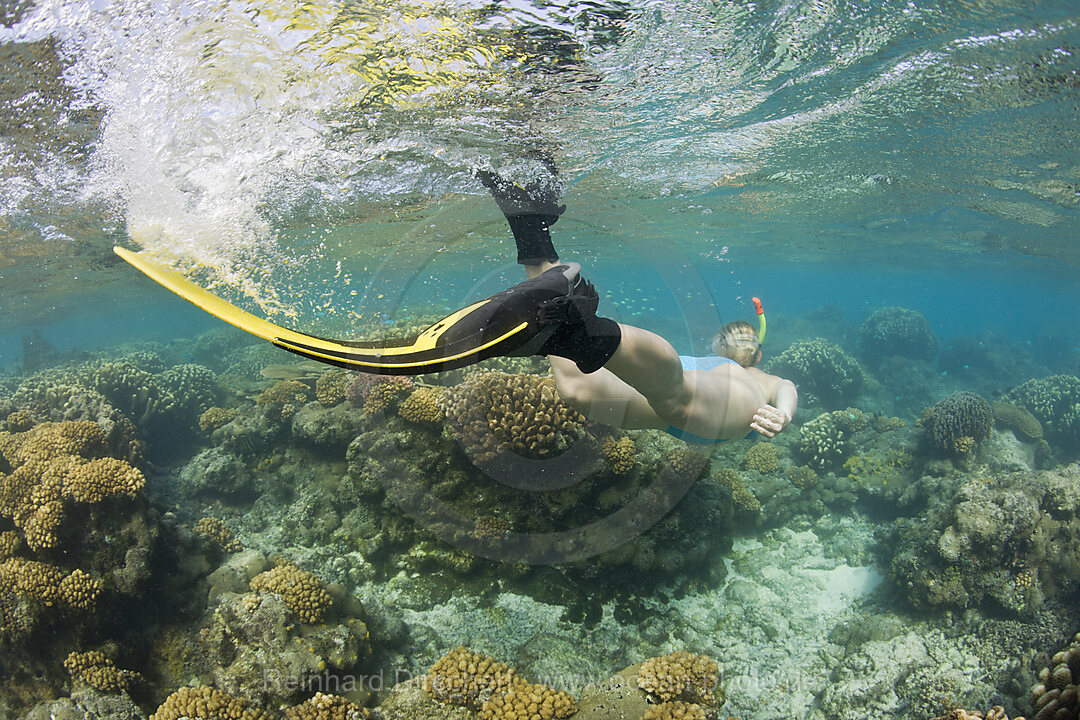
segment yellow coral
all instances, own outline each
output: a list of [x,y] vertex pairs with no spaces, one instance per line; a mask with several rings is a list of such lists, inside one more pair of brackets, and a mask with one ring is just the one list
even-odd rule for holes
[[864,486],[885,485],[901,476],[904,471],[911,466],[912,460],[911,454],[903,450],[897,451],[891,450],[883,454],[855,455],[847,459],[843,465],[849,477]]
[[504,695],[496,695],[484,702],[479,713],[479,720],[555,720],[569,717],[578,710],[573,697],[567,693],[539,684],[521,683]]
[[445,703],[476,708],[481,698],[503,694],[526,684],[513,668],[490,657],[469,651],[464,646],[459,646],[442,657],[432,665],[425,679],[424,688],[435,699]]
[[284,405],[303,405],[310,397],[310,388],[303,383],[296,380],[281,380],[265,390],[256,398],[256,404],[261,407],[279,409]]
[[14,531],[4,531],[0,533],[0,561],[13,557],[20,549],[22,542],[18,534]]
[[560,453],[578,433],[585,420],[583,416],[562,402],[551,378],[534,375],[513,375],[492,371],[477,371],[469,374],[464,381],[446,391],[444,407],[448,424],[476,462],[486,462],[506,453],[532,458],[545,458]]
[[71,469],[63,488],[64,496],[77,502],[98,503],[106,498],[124,495],[134,498],[145,485],[145,478],[141,471],[122,460],[108,457],[93,460],[87,463],[78,465]]
[[709,458],[701,453],[686,447],[679,447],[668,452],[666,456],[667,461],[675,472],[679,475],[693,477],[698,480],[708,471],[709,463]]
[[289,609],[298,616],[301,621],[307,623],[316,623],[322,621],[332,604],[332,598],[315,575],[301,569],[290,563],[283,563],[254,577],[250,582],[250,590],[257,592],[268,592],[280,595]]
[[331,369],[324,372],[317,378],[315,391],[317,400],[326,407],[334,407],[345,400],[345,389],[352,378],[344,371]]
[[180,720],[184,717],[188,720],[270,720],[270,716],[262,710],[250,707],[242,700],[230,696],[223,692],[209,687],[182,687],[166,698],[149,720]]
[[364,404],[364,413],[370,415],[385,412],[403,395],[408,394],[414,387],[414,383],[410,378],[394,376],[394,377],[381,378],[373,384],[367,392]]
[[769,473],[780,469],[779,455],[775,445],[768,443],[755,443],[743,456],[741,462],[742,468],[754,470],[761,473]]
[[8,431],[13,433],[26,431],[32,428],[34,424],[33,418],[27,410],[23,409],[19,409],[9,414],[6,419],[6,427]]
[[51,606],[60,602],[60,585],[65,576],[59,568],[45,563],[17,558],[12,558],[0,563],[0,587],[8,588],[21,597],[31,600],[46,606]]
[[70,607],[81,610],[89,610],[93,608],[102,590],[101,583],[80,569],[76,569],[60,581],[58,589],[59,600]]
[[215,517],[209,516],[200,519],[193,530],[201,537],[215,544],[225,552],[229,553],[241,551],[244,547],[227,526],[219,519]]
[[733,502],[740,507],[752,513],[760,511],[761,507],[760,503],[750,490],[746,487],[738,473],[729,468],[723,468],[715,473],[715,480],[721,485],[727,488],[731,494]]
[[617,439],[612,437],[605,437],[601,444],[601,452],[611,466],[614,473],[618,475],[626,474],[633,468],[636,458],[636,448],[632,439],[627,436],[622,436]]
[[652,702],[666,702],[680,700],[691,703],[711,705],[717,702],[714,692],[719,682],[719,673],[717,664],[707,656],[694,654],[686,651],[677,651],[663,656],[651,658],[643,663],[638,679],[638,686]]
[[704,707],[698,704],[675,700],[649,706],[646,710],[642,720],[705,720],[708,716]]
[[370,717],[370,712],[347,700],[343,697],[317,692],[312,698],[285,711],[285,720],[365,720]]
[[786,473],[789,480],[797,487],[804,490],[814,487],[818,483],[819,477],[816,471],[812,468],[808,466],[790,466]]
[[421,387],[416,390],[403,401],[399,409],[399,415],[405,419],[417,423],[437,424],[442,422],[443,418],[442,402],[444,389],[436,387]]
[[127,689],[133,684],[142,679],[140,673],[120,669],[100,651],[71,652],[63,663],[65,668],[72,678],[77,679],[98,690],[105,692],[113,692]]
[[209,408],[200,415],[198,422],[199,428],[205,432],[211,432],[220,428],[232,421],[239,415],[237,409],[228,409],[214,406]]
[[478,538],[494,538],[503,537],[509,533],[510,527],[506,521],[497,517],[488,515],[478,517],[475,522],[474,531],[474,536]]

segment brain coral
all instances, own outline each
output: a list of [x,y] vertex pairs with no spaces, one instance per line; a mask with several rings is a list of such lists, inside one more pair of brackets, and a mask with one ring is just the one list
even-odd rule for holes
[[1019,439],[1026,440],[1037,440],[1043,437],[1043,429],[1038,420],[1026,409],[1011,403],[998,401],[991,404],[995,425],[1012,430]]
[[1006,399],[1027,409],[1042,423],[1048,441],[1058,444],[1071,452],[1080,452],[1080,378],[1070,375],[1059,374],[1045,378],[1028,380],[1008,393]]
[[555,720],[570,717],[578,710],[572,695],[540,684],[521,683],[503,695],[496,695],[484,702],[479,713],[479,720]]
[[923,315],[917,311],[898,307],[885,307],[871,314],[863,323],[860,330],[860,341],[864,350],[869,357],[881,359],[897,356],[915,359],[932,360],[936,355],[938,348],[938,340]]
[[864,382],[864,374],[858,362],[839,347],[820,337],[796,342],[768,363],[766,369],[770,372],[792,380],[806,399],[810,401],[816,400],[827,406],[842,406],[853,401],[862,389]]
[[717,702],[715,692],[719,682],[719,673],[717,664],[707,656],[690,653],[686,651],[677,651],[663,656],[651,658],[642,664],[638,680],[638,687],[645,692],[651,702],[667,702],[681,700],[690,703],[712,705]]
[[486,700],[526,685],[525,681],[511,667],[488,656],[476,653],[459,646],[445,655],[433,664],[426,677],[424,685],[428,693],[434,698],[445,703],[467,706],[476,709]]
[[332,605],[332,598],[315,575],[300,569],[290,563],[282,563],[254,577],[250,582],[250,590],[257,592],[269,592],[282,596],[286,605],[302,622],[309,623],[321,622]]
[[503,453],[510,453],[530,458],[541,458],[560,453],[578,434],[585,418],[559,399],[553,379],[534,375],[513,375],[492,371],[478,371],[469,374],[463,382],[447,390],[444,404],[448,424],[477,463],[487,461]]
[[926,411],[920,421],[931,446],[938,450],[957,454],[970,452],[977,443],[988,437],[993,426],[993,415],[989,403],[978,394],[967,392],[961,392],[951,395]]

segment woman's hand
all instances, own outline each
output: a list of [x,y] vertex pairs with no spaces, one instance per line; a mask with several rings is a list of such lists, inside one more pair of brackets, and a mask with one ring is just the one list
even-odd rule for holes
[[790,423],[791,419],[786,413],[771,405],[765,405],[757,410],[754,416],[750,427],[763,436],[769,438],[773,437],[782,430]]

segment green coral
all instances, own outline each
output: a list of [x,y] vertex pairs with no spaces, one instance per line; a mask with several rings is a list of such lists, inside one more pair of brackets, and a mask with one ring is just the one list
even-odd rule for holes
[[741,462],[742,468],[754,470],[763,474],[774,472],[780,468],[779,454],[775,445],[770,443],[756,443],[742,457]]
[[770,372],[792,380],[806,399],[819,401],[827,406],[838,407],[851,402],[860,392],[864,383],[864,374],[858,362],[839,347],[822,338],[796,341],[782,353],[767,364],[766,369]]
[[907,469],[911,467],[912,459],[911,454],[903,450],[890,450],[881,454],[873,453],[865,455],[853,455],[844,462],[843,467],[850,478],[864,487],[884,486],[900,478]]
[[958,392],[946,398],[933,407],[926,410],[919,422],[923,427],[930,445],[937,450],[949,453],[964,454],[972,451],[977,444],[988,437],[993,426],[993,415],[989,403],[977,394],[969,392]]
[[925,317],[917,311],[898,307],[885,307],[873,313],[865,320],[860,329],[860,342],[867,355],[874,358],[884,359],[895,356],[925,360],[931,360],[936,356],[939,344]]

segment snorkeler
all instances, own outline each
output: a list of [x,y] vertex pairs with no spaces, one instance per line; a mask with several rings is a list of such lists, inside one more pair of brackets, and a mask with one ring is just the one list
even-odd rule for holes
[[[745,437],[750,432],[772,438],[792,421],[799,399],[793,382],[764,372],[755,367],[761,358],[760,342],[763,337],[749,323],[738,321],[725,325],[713,341],[715,356],[706,358],[681,357],[665,339],[653,332],[596,316],[598,297],[591,284],[581,279],[579,265],[560,262],[549,232],[566,207],[558,203],[560,190],[552,165],[546,163],[550,173],[522,188],[490,171],[480,170],[476,174],[491,193],[509,223],[518,249],[518,263],[525,266],[527,281],[516,288],[527,289],[531,285],[567,283],[564,296],[540,304],[541,318],[549,316],[557,328],[536,354],[548,354],[560,396],[593,421],[629,429],[660,429],[689,442],[704,444]],[[755,297],[757,311],[763,323],[763,309]]]
[[522,188],[490,172],[477,172],[508,220],[518,246],[518,261],[526,267],[526,281],[454,312],[410,339],[375,342],[359,342],[322,338],[284,328],[249,313],[185,279],[179,272],[118,246],[114,252],[155,281],[221,319],[293,353],[331,365],[371,373],[389,375],[417,375],[464,367],[492,357],[538,355],[550,357],[560,395],[594,421],[627,428],[659,428],[690,442],[711,443],[744,436],[751,430],[770,438],[789,424],[798,404],[794,384],[758,370],[760,338],[748,323],[732,323],[724,327],[714,345],[720,357],[693,360],[711,365],[708,369],[686,369],[670,343],[654,333],[597,316],[598,294],[582,277],[577,263],[560,263],[548,230],[566,208],[558,204],[559,186],[550,163],[548,175]]

